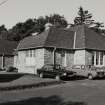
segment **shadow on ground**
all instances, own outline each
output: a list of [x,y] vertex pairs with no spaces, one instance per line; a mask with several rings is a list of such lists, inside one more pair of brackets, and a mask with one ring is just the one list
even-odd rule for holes
[[82,102],[74,102],[70,101],[68,102],[64,102],[62,101],[64,100],[59,97],[55,95],[55,96],[46,97],[46,98],[41,97],[33,98],[26,100],[14,102],[3,103],[1,104],[0,105],[88,105],[86,103]]
[[87,78],[85,77],[79,76],[75,76],[73,77],[62,77],[61,79],[65,81],[70,81],[83,80]]
[[[74,77],[67,77],[69,78],[65,77],[61,78],[62,80],[67,81],[71,81],[84,80],[88,78],[81,76],[76,76]],[[98,77],[93,79],[94,80],[105,80],[105,77],[99,77],[101,78]]]
[[14,74],[0,74],[0,82],[9,82],[17,79],[21,77],[22,75],[23,77],[23,74],[19,74],[18,73]]

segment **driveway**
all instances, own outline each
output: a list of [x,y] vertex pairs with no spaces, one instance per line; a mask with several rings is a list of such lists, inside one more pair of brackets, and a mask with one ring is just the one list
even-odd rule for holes
[[8,102],[5,105],[38,105],[105,105],[105,80],[77,80],[75,81],[67,81],[67,83],[58,85],[51,86],[39,88],[28,89],[24,90],[10,91],[4,92],[0,92],[0,103]]

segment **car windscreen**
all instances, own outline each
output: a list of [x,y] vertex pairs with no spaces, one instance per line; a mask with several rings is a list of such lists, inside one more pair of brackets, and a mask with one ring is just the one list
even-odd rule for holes
[[81,69],[81,66],[79,65],[75,65],[71,68],[74,69]]
[[44,68],[46,70],[53,70],[53,66],[51,65],[45,65]]

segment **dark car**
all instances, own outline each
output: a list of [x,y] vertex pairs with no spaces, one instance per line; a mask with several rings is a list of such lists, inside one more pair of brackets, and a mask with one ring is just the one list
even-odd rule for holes
[[48,64],[46,65],[44,65],[41,69],[37,69],[37,75],[38,73],[39,77],[50,76],[56,78],[58,81],[60,78],[61,77],[71,77],[75,75],[75,72],[67,70],[66,69],[66,68],[60,65],[55,64],[57,65]]
[[71,72],[72,71],[76,72],[76,75],[81,76],[87,77],[88,79],[92,79],[97,77],[102,78],[100,77],[105,77],[105,70],[103,68],[95,67],[94,67],[90,65],[76,65],[72,66]]

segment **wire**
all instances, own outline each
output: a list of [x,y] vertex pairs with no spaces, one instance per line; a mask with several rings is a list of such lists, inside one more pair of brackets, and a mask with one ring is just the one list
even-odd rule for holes
[[1,2],[0,5],[0,6],[6,3],[8,0],[5,0]]

